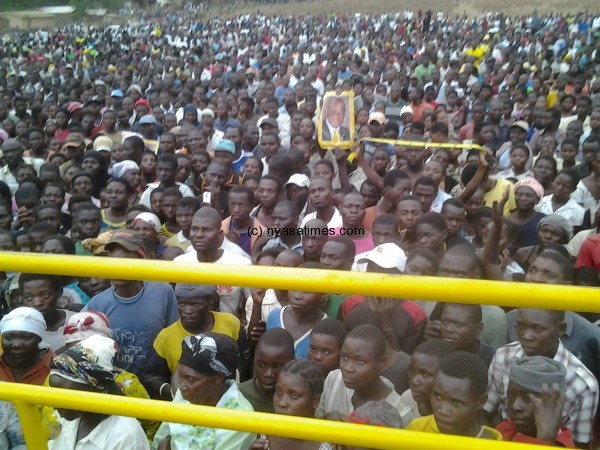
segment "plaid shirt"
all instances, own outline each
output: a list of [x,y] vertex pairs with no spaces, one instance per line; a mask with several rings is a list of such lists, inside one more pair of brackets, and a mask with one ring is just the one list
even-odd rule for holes
[[[566,400],[563,410],[563,424],[571,430],[574,442],[587,443],[592,442],[592,429],[594,418],[598,404],[598,382],[589,370],[569,351],[559,342],[558,349],[553,359],[566,367]],[[527,356],[519,342],[513,342],[498,349],[491,363],[488,374],[489,382],[487,402],[484,407],[485,412],[493,413],[499,409],[503,419],[508,419],[507,392],[509,381],[509,367],[512,360]]]

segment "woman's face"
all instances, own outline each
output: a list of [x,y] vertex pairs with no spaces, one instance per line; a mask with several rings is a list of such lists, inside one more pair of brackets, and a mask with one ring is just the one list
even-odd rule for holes
[[141,174],[139,170],[135,169],[132,169],[125,173],[122,178],[124,179],[135,189],[139,186],[141,178]]
[[566,244],[566,239],[563,233],[559,230],[549,225],[542,225],[538,230],[537,236],[539,244]]
[[95,188],[93,180],[87,176],[79,176],[73,181],[72,190],[72,194],[83,194],[91,196],[93,193]]
[[155,156],[149,154],[145,154],[142,158],[140,165],[140,168],[144,174],[155,174],[156,172],[157,161]]
[[553,180],[554,176],[554,170],[551,162],[540,158],[537,162],[533,170],[534,176],[541,184],[545,184]]
[[94,176],[98,175],[101,171],[102,167],[101,163],[96,159],[91,157],[87,157],[89,158],[85,158],[82,162],[82,170]]
[[258,162],[255,158],[248,158],[245,163],[243,167],[243,171],[245,175],[252,175],[260,177],[262,176]]
[[309,388],[307,381],[299,375],[281,372],[278,378],[273,399],[273,404],[276,414],[287,415],[301,417],[313,417],[319,402],[320,396],[312,393]]

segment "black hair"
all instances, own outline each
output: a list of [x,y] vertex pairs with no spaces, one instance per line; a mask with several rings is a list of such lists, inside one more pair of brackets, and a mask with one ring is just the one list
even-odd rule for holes
[[353,240],[347,236],[338,235],[328,238],[327,242],[332,242],[341,243],[344,247],[344,257],[348,258],[353,261],[356,253],[356,246]]
[[465,317],[470,317],[473,322],[477,323],[482,322],[482,307],[478,304],[474,304],[452,303],[445,303],[442,308],[442,315],[444,309],[449,305],[456,306],[462,308],[467,313],[462,315]]
[[452,206],[453,207],[464,209],[465,207],[464,202],[458,198],[454,197],[447,199],[442,205],[441,211],[443,211],[448,207]]
[[38,233],[43,233],[49,235],[54,235],[57,231],[54,226],[46,222],[39,222],[32,225],[27,232],[27,234]]
[[418,247],[411,251],[408,256],[406,263],[407,263],[414,258],[421,257],[425,259],[432,265],[433,273],[437,273],[439,266],[439,259],[437,255],[431,250],[427,248],[422,247]]
[[178,202],[177,204],[177,208],[190,208],[194,210],[194,214],[200,207],[200,205],[197,198],[193,197],[182,197]]
[[256,346],[265,346],[274,347],[282,349],[288,350],[290,355],[290,359],[294,359],[294,340],[290,333],[286,330],[282,328],[272,328],[265,331],[261,336]]
[[269,165],[269,172],[281,174],[281,179],[284,184],[290,178],[294,171],[293,168],[293,162],[291,158],[286,154],[282,153],[277,153],[270,158]]
[[576,171],[570,168],[567,168],[562,170],[557,174],[560,175],[565,175],[571,178],[572,180],[574,190],[580,180],[580,178]]
[[433,187],[437,192],[438,186],[434,180],[430,177],[424,176],[422,176],[415,181],[414,185],[413,190],[419,185]]
[[326,165],[331,171],[333,173],[335,172],[333,164],[330,160],[324,159],[320,159],[315,165],[315,169],[317,165]]
[[88,201],[84,201],[79,203],[79,205],[77,209],[73,213],[74,216],[78,216],[81,212],[86,211],[94,211],[98,213],[100,216],[101,212],[100,209],[97,207],[92,203]]
[[544,160],[549,161],[552,166],[554,176],[552,177],[555,178],[556,176],[558,171],[557,166],[557,162],[552,156],[542,155],[537,158],[537,159],[534,164],[534,167],[537,166],[538,162]]
[[433,212],[429,212],[420,217],[417,226],[421,224],[426,224],[430,225],[439,231],[443,231],[447,230],[447,225],[445,220],[441,214]]
[[412,134],[418,133],[419,135],[423,135],[425,131],[425,123],[421,121],[413,121],[410,125],[410,130]]
[[63,286],[63,280],[61,276],[52,275],[44,274],[36,274],[22,273],[19,278],[19,290],[22,294],[25,283],[32,281],[44,280],[49,281],[53,289],[62,294]]
[[391,214],[383,214],[378,216],[377,216],[375,220],[373,222],[372,229],[376,226],[392,226],[396,228],[397,229],[398,228],[398,224],[396,218]]
[[298,208],[296,204],[289,200],[281,200],[283,201],[279,201],[276,205],[276,207],[283,206],[289,209],[290,213],[290,217],[298,217],[299,213]]
[[256,265],[258,261],[264,257],[271,257],[274,259],[281,253],[283,252],[284,248],[280,246],[275,247],[271,248],[264,250],[263,250],[253,258]]
[[366,324],[373,325],[382,331],[382,319],[380,315],[363,302],[352,309],[344,319],[343,323],[348,333],[358,326]]
[[600,286],[600,279],[595,269],[591,267],[582,267],[574,268],[573,284],[581,286]]
[[71,255],[75,255],[76,251],[75,242],[71,239],[65,236],[61,235],[53,235],[46,238],[43,242],[43,246],[49,241],[54,240],[59,241],[61,245],[66,254]]
[[173,154],[164,153],[166,154],[161,155],[161,156],[158,160],[159,163],[166,163],[170,165],[173,170],[177,170],[178,167],[177,156]]
[[413,195],[405,195],[398,200],[398,204],[400,204],[402,202],[408,201],[412,201],[416,202],[420,204],[419,198]]
[[182,199],[182,195],[178,187],[171,187],[164,190],[163,197],[177,197],[178,199]]
[[134,191],[131,185],[126,179],[122,178],[113,178],[108,181],[107,185],[113,182],[121,184],[124,186],[127,194],[132,194]]
[[441,360],[438,373],[442,373],[449,377],[468,380],[470,385],[469,390],[477,398],[487,393],[488,387],[488,369],[485,363],[477,355],[462,351],[458,351],[449,354]]
[[282,182],[278,177],[271,174],[267,174],[260,179],[260,181],[266,180],[270,180],[274,182],[278,185],[278,190],[281,191],[282,187]]
[[383,178],[383,186],[384,188],[388,187],[392,187],[396,185],[399,181],[404,180],[410,180],[410,177],[407,172],[399,169],[393,169],[386,173]]
[[477,208],[473,213],[472,217],[473,221],[479,220],[485,218],[491,219],[492,217],[492,212],[491,208],[484,206],[483,207]]
[[312,395],[321,395],[323,391],[324,383],[326,375],[322,369],[314,362],[302,359],[293,359],[284,365],[279,374],[283,373],[293,375],[297,375],[304,379]]
[[311,336],[316,335],[323,335],[330,336],[334,337],[340,349],[347,334],[347,333],[345,324],[337,320],[329,318],[325,318],[327,319],[322,320],[313,328],[311,332]]
[[550,260],[559,265],[565,280],[572,281],[574,273],[574,267],[570,261],[567,252],[567,256],[556,247],[565,248],[562,246],[555,246],[550,248],[545,248],[538,256],[538,258],[542,258]]
[[239,186],[235,186],[230,190],[229,194],[243,194],[246,196],[247,200],[250,205],[254,205],[255,198],[254,191],[250,188],[247,186],[241,185],[237,185]]
[[444,135],[446,137],[448,137],[449,133],[448,127],[445,123],[441,122],[436,122],[432,124],[430,131],[431,134],[436,133],[440,133]]
[[449,354],[454,352],[454,347],[448,342],[441,339],[430,339],[432,340],[427,340],[417,346],[413,352],[413,355],[418,353],[436,358],[439,361]]
[[380,359],[384,357],[386,348],[386,338],[382,330],[373,324],[361,324],[352,329],[346,336],[346,340],[351,338],[371,343],[376,357]]
[[151,212],[150,208],[146,207],[146,206],[139,203],[137,203],[128,207],[126,213],[127,214],[134,211],[145,212]]

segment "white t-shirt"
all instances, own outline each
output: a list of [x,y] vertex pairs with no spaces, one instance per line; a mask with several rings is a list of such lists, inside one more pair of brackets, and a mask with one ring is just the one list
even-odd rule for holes
[[[245,301],[251,294],[250,289],[241,287],[223,286],[217,286],[217,290],[220,300],[220,312],[227,312],[237,316],[239,303]],[[229,265],[253,265],[250,259],[222,248],[223,254],[214,264]],[[174,259],[175,262],[198,263],[197,252],[193,251],[179,256]]]
[[[328,224],[327,223],[328,228],[339,228],[343,226],[343,222],[342,217],[338,209],[334,207],[334,213]],[[313,212],[305,216],[301,223],[300,228],[302,228],[307,225],[305,224],[309,221],[317,218],[317,212]]]
[[[146,190],[142,194],[140,198],[139,203],[149,208],[150,208],[150,200],[151,194],[160,184],[160,182],[156,182],[148,184]],[[195,197],[193,191],[187,185],[177,182],[177,186],[179,190],[183,197]]]

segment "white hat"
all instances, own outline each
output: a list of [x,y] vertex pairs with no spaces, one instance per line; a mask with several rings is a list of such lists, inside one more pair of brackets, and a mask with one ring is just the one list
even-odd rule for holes
[[0,322],[0,334],[14,331],[27,332],[31,333],[43,338],[46,330],[46,323],[42,314],[34,308],[26,307],[18,307],[6,314]]
[[134,226],[136,222],[141,221],[145,222],[153,226],[153,227],[157,233],[160,232],[161,227],[161,223],[159,219],[155,214],[147,212],[143,212],[143,213],[138,214],[133,221]]
[[310,180],[307,175],[304,174],[294,173],[284,185],[285,188],[289,185],[294,185],[300,187],[308,188],[310,184]]
[[413,114],[413,110],[412,110],[411,106],[407,105],[401,108],[400,115],[401,116],[405,114]]
[[358,264],[362,263],[371,262],[385,269],[390,269],[395,268],[402,272],[404,272],[407,257],[404,251],[400,247],[393,243],[385,243],[376,247],[372,250],[366,253],[364,257],[357,261]]

